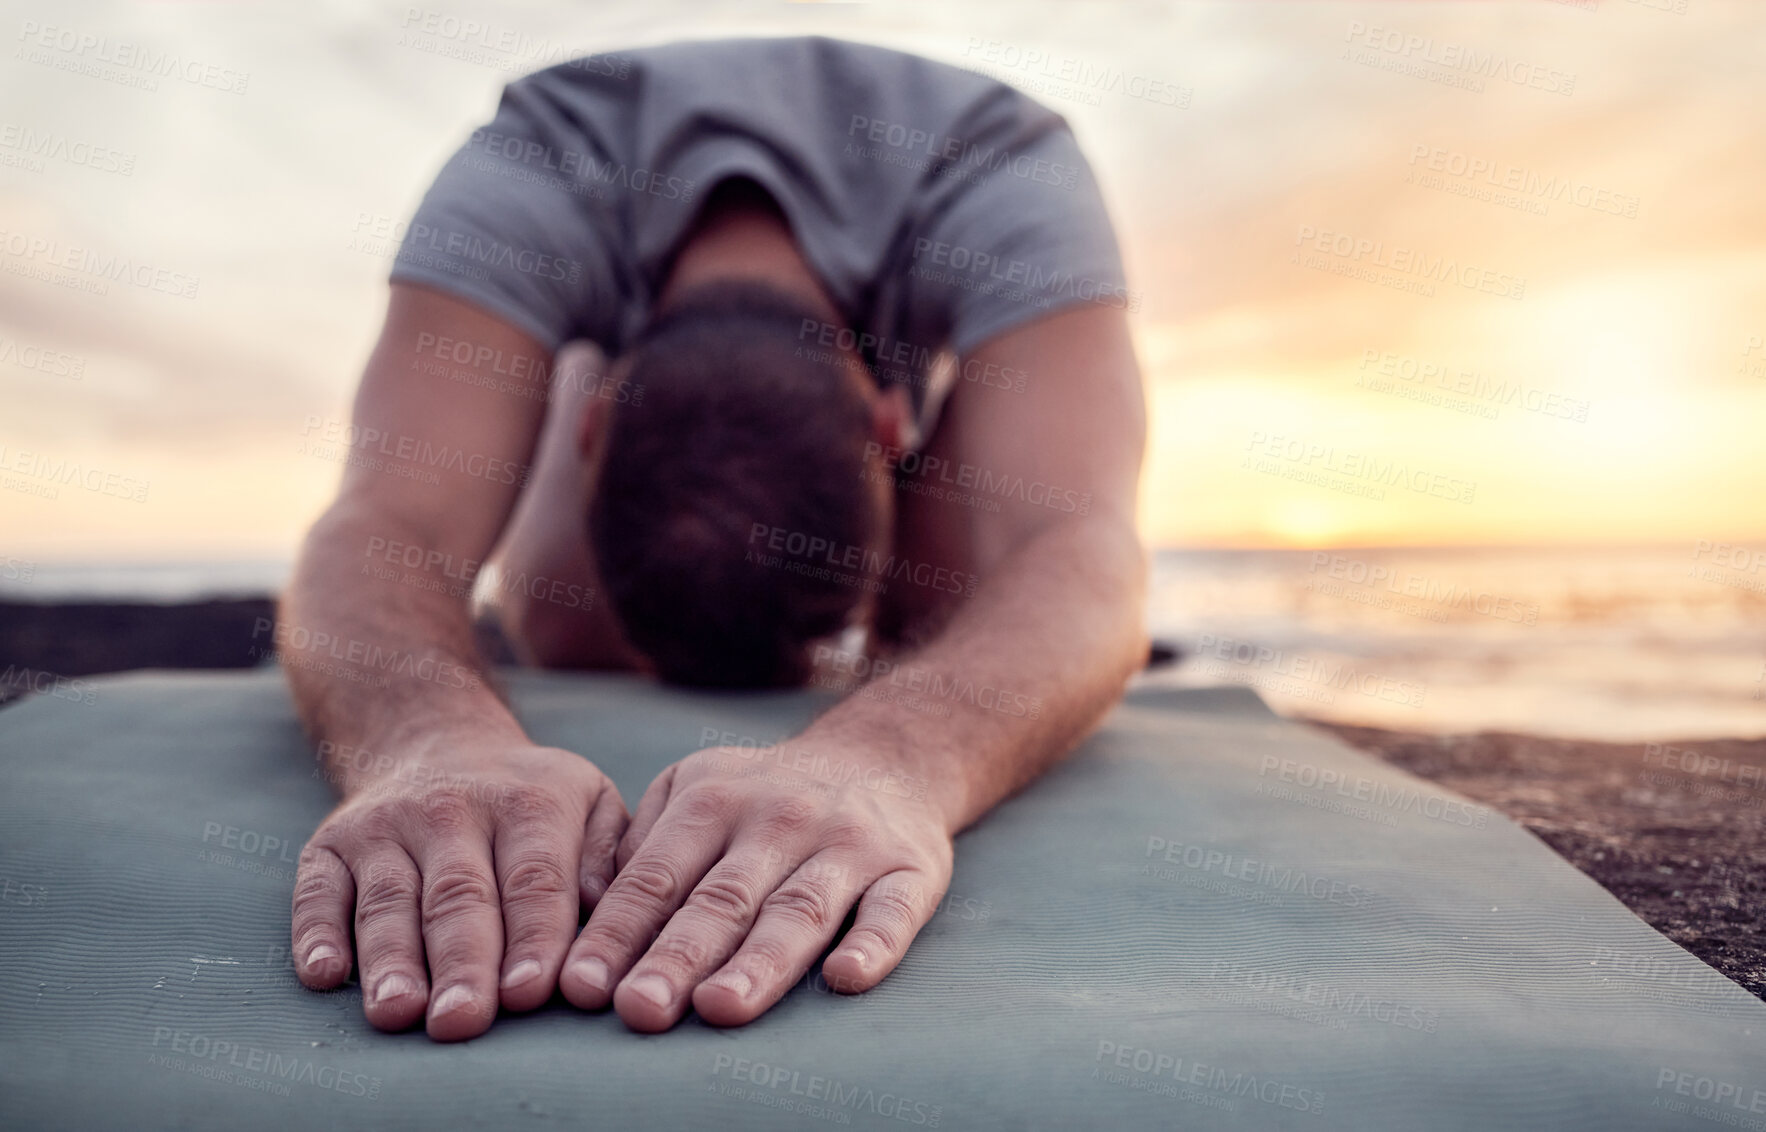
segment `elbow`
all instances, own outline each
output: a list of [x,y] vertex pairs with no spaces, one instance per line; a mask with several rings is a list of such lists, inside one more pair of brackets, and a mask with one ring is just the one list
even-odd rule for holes
[[1147,666],[1152,642],[1147,626],[1146,603],[1150,570],[1148,553],[1132,523],[1110,515],[1092,523],[1080,536],[1088,552],[1081,556],[1090,569],[1089,581],[1112,612],[1110,620],[1117,645],[1118,664],[1123,685]]

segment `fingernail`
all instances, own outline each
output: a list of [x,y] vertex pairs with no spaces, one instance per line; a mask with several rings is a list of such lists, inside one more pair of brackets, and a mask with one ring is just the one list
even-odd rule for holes
[[505,976],[501,984],[503,989],[511,989],[527,983],[539,976],[542,970],[541,964],[537,960],[531,959],[525,959],[513,966]]
[[841,949],[835,953],[834,958],[846,958],[852,960],[861,968],[868,966],[868,954],[863,950],[855,946],[848,946]]
[[666,1008],[673,997],[672,989],[664,978],[658,975],[642,975],[625,984],[631,993],[660,1008]]
[[707,981],[709,985],[714,985],[728,990],[740,998],[745,998],[753,991],[753,981],[747,973],[737,970],[731,970],[719,973]]
[[457,984],[442,991],[432,1002],[430,1012],[432,1016],[440,1016],[468,1008],[473,1005],[475,997],[471,989],[464,985]]
[[372,999],[373,1003],[377,1004],[413,995],[418,992],[417,984],[408,976],[401,974],[389,974],[376,983]]
[[607,991],[610,983],[610,971],[605,962],[597,958],[588,958],[575,961],[571,966],[570,970],[573,978],[596,991]]
[[305,966],[310,970],[319,964],[338,957],[340,953],[336,948],[326,944],[321,944],[313,947],[307,954],[305,960]]

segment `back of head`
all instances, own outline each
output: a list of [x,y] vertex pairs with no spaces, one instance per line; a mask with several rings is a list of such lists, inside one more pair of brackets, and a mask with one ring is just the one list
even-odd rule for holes
[[652,324],[630,352],[629,382],[644,392],[641,404],[620,404],[611,420],[588,530],[606,592],[632,644],[652,661],[662,679],[679,684],[720,687],[790,685],[808,676],[808,643],[842,629],[863,594],[849,571],[832,570],[819,558],[781,556],[768,542],[867,549],[881,536],[881,505],[861,476],[871,414],[859,385],[840,363],[802,348],[801,327],[809,315],[792,299],[755,284],[721,284],[690,293]]

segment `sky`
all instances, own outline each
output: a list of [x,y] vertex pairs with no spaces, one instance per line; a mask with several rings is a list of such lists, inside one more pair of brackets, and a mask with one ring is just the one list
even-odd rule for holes
[[[1760,208],[1766,112],[1759,9],[1718,0],[1586,0],[1582,3],[897,3],[396,4],[142,0],[132,3],[8,4],[0,66],[0,557],[99,561],[288,556],[336,488],[339,467],[301,452],[312,421],[342,418],[385,309],[385,228],[407,217],[438,168],[535,56],[722,35],[830,34],[918,52],[1013,81],[1069,118],[1105,189],[1139,303],[1132,317],[1151,413],[1140,523],[1151,544],[1183,547],[1766,542],[1766,209]],[[155,77],[126,62],[135,46],[177,53],[179,73]],[[44,460],[79,464],[85,486],[47,486]],[[105,279],[91,264],[128,261],[128,280]]]

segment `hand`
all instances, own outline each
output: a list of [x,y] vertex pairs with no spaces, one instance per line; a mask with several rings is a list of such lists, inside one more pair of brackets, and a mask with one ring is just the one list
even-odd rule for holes
[[471,1038],[488,1029],[500,1004],[509,1010],[530,1010],[549,999],[578,921],[579,901],[592,908],[613,877],[615,850],[628,818],[618,790],[592,763],[566,750],[523,745],[515,749],[406,762],[358,785],[322,823],[301,853],[293,901],[292,942],[298,976],[309,989],[328,989],[343,983],[351,969],[351,913],[367,1020],[381,1030],[403,1030],[427,1013],[427,1033],[437,1041]]
[[646,1033],[668,1029],[691,1007],[713,1025],[741,1025],[759,1016],[789,990],[826,948],[857,901],[855,924],[821,969],[834,990],[867,991],[893,970],[947,888],[954,851],[945,816],[925,798],[927,782],[858,755],[848,759],[788,745],[774,748],[718,748],[700,751],[666,769],[647,790],[619,847],[620,870],[573,947],[559,985],[567,1000],[584,1009],[601,1009],[611,1001],[627,1026]]

